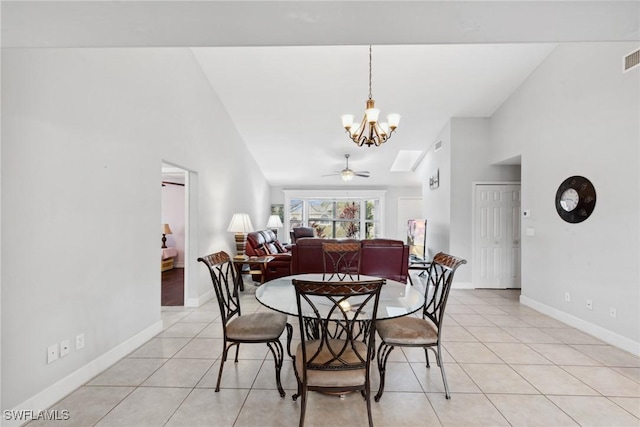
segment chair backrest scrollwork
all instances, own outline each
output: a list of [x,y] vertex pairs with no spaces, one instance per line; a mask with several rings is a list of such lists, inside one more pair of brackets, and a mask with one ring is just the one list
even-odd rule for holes
[[361,244],[357,241],[352,241],[348,242],[326,242],[322,243],[323,262],[324,269],[323,276],[323,280],[333,280],[334,277],[341,281],[347,278],[351,280],[359,280],[361,255]]
[[198,258],[198,262],[203,262],[208,268],[219,305],[223,325],[225,325],[235,316],[241,316],[241,311],[238,296],[238,284],[235,267],[228,254],[223,251],[215,253]]
[[444,312],[452,284],[454,275],[457,268],[466,263],[466,260],[441,252],[435,255],[427,272],[427,283],[425,287],[425,304],[423,310],[423,318],[427,318],[431,320],[437,328],[440,339],[440,326],[444,316]]
[[[368,369],[373,349],[376,324],[376,316],[381,287],[385,283],[384,279],[365,281],[312,281],[293,279],[297,300],[303,358],[305,370],[339,370]],[[314,324],[315,330],[311,332],[309,323]]]

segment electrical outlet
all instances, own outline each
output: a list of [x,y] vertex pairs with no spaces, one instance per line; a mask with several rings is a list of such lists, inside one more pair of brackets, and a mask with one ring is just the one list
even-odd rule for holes
[[592,310],[593,308],[592,300],[588,299],[587,301],[586,299],[586,307],[588,310]]
[[610,307],[609,313],[610,311],[610,316],[613,318],[617,318],[617,312],[616,308],[612,307]]
[[85,340],[84,333],[83,333],[76,335],[76,350],[79,350],[84,347],[85,343]]
[[62,340],[60,344],[60,357],[64,357],[70,353],[70,344],[69,340]]
[[567,292],[566,292],[564,297],[564,301],[566,302],[570,302],[570,294]]
[[50,345],[47,350],[47,363],[49,364],[53,362],[58,359],[58,344],[56,343],[57,344]]

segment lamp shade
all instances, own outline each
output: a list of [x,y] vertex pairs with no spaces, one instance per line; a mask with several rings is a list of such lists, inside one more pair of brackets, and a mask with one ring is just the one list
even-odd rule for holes
[[283,223],[278,215],[271,215],[268,220],[266,227],[269,228],[279,228],[283,227]]
[[249,215],[245,213],[237,213],[234,214],[230,223],[228,227],[227,231],[237,233],[248,233],[254,231]]
[[169,224],[162,224],[162,234],[172,234],[172,230],[170,228]]

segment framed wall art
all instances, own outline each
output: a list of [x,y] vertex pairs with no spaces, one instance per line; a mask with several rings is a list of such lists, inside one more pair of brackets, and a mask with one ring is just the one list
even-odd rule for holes
[[439,187],[439,169],[437,169],[435,173],[429,178],[429,188],[431,189],[435,189]]

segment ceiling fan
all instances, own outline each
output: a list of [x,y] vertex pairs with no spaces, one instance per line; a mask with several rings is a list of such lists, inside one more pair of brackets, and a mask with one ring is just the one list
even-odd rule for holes
[[343,181],[348,181],[352,180],[354,176],[366,178],[370,176],[370,171],[354,171],[349,168],[349,163],[348,163],[350,155],[345,153],[346,165],[345,169],[339,171],[335,171],[335,173],[330,174],[322,175],[323,177],[340,175]]

